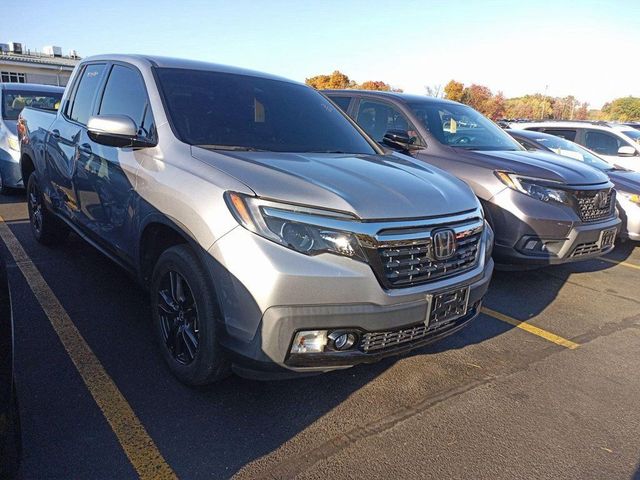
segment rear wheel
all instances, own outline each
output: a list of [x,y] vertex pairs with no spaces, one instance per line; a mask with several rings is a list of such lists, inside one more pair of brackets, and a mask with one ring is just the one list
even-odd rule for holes
[[36,174],[32,173],[29,177],[27,188],[27,202],[31,229],[36,240],[45,245],[55,245],[63,242],[67,237],[69,233],[68,227],[51,212],[47,208],[44,203]]
[[217,340],[217,320],[219,316],[215,293],[211,287],[203,267],[191,248],[186,245],[179,245],[170,248],[162,253],[154,268],[151,284],[151,304],[155,335],[165,361],[172,372],[183,383],[194,386],[208,384],[222,379],[228,375],[230,371],[228,362]]

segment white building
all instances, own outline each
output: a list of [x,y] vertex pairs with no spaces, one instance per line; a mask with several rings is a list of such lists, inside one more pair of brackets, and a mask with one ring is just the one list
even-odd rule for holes
[[60,47],[43,47],[43,52],[36,53],[23,49],[20,43],[0,43],[0,83],[30,83],[51,85],[66,86],[73,69],[80,59],[74,51],[68,56],[62,56]]

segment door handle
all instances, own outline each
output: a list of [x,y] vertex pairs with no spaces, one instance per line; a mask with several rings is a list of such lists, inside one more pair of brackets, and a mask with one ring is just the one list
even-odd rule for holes
[[55,139],[59,139],[60,137],[60,131],[57,129],[53,129],[51,133],[52,135]]
[[79,145],[78,148],[79,151],[86,154],[92,154],[92,150],[90,145],[86,143],[85,144]]

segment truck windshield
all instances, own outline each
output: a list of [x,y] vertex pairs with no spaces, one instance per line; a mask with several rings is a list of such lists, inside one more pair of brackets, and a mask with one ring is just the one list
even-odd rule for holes
[[486,150],[503,151],[524,150],[519,144],[494,123],[475,110],[467,106],[458,104],[425,102],[412,102],[409,106],[428,131],[441,143],[452,147],[473,150]]
[[7,89],[3,91],[2,116],[3,120],[17,120],[20,112],[25,107],[31,107],[52,110],[57,110],[62,96],[62,92],[40,92],[24,90],[9,90]]
[[374,148],[347,119],[344,114],[322,95],[314,90],[299,84],[253,76],[201,70],[158,68],[156,72],[170,120],[178,137],[186,143],[212,149],[288,152],[305,152],[371,154],[377,153]]

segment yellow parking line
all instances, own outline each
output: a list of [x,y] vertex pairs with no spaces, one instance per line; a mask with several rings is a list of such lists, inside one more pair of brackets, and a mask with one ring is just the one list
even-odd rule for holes
[[613,264],[625,266],[626,267],[640,270],[640,266],[636,265],[626,262],[622,261],[618,261],[606,258],[600,257],[599,260]]
[[580,345],[576,343],[540,328],[530,324],[525,321],[521,321],[508,316],[496,311],[490,309],[486,307],[482,307],[481,312],[494,318],[507,323],[524,330],[530,333],[545,339],[551,342],[565,347],[569,349],[576,349]]
[[162,455],[133,410],[88,345],[59,301],[4,220],[0,216],[0,235],[25,278],[89,391],[111,427],[124,451],[140,478],[145,479],[172,479],[177,477]]

